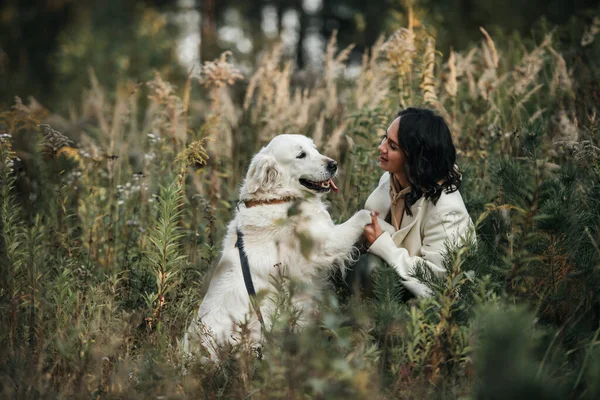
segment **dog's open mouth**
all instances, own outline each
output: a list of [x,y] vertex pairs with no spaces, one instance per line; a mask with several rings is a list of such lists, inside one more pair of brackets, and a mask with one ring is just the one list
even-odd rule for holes
[[323,181],[312,181],[304,178],[300,178],[299,181],[302,185],[311,190],[318,192],[327,192],[331,190],[337,193],[338,189],[332,179],[327,180]]

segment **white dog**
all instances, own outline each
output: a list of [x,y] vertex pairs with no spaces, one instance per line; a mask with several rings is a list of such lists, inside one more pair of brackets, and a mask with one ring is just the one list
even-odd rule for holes
[[[369,211],[361,210],[342,225],[334,225],[326,208],[321,199],[322,194],[337,189],[332,180],[337,171],[337,162],[320,154],[311,139],[301,135],[281,135],[276,137],[253,158],[240,192],[240,201],[234,218],[229,225],[223,244],[223,253],[210,282],[208,290],[183,340],[183,349],[187,356],[200,355],[202,346],[214,360],[216,356],[216,346],[227,342],[234,343],[239,339],[238,323],[248,321],[253,342],[259,342],[261,334],[260,315],[264,316],[264,324],[269,327],[273,302],[263,301],[258,310],[251,307],[248,284],[243,275],[241,259],[242,254],[236,244],[242,244],[249,268],[251,283],[257,293],[263,291],[274,292],[271,277],[284,267],[286,276],[313,290],[295,295],[292,299],[294,305],[300,307],[305,315],[312,308],[312,299],[322,286],[321,276],[351,257],[353,246],[359,239],[365,226],[371,222]],[[301,247],[301,237],[313,243],[307,258]],[[238,243],[238,232],[241,232],[242,241]]]

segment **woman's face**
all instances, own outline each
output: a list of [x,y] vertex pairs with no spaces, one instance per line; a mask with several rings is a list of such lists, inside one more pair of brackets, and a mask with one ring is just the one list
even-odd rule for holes
[[398,173],[403,173],[406,160],[405,152],[401,149],[398,143],[398,134],[400,121],[400,117],[397,117],[387,129],[387,139],[384,139],[378,147],[380,153],[379,162],[381,168],[393,174]]

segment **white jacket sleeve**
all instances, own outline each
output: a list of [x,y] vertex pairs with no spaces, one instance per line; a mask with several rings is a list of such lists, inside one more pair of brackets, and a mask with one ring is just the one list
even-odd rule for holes
[[459,243],[471,226],[471,220],[465,209],[449,203],[445,205],[438,204],[426,218],[422,235],[421,256],[410,256],[407,250],[396,245],[389,232],[385,231],[370,247],[368,251],[378,256],[395,269],[403,281],[404,286],[417,297],[426,297],[431,295],[430,290],[426,285],[413,276],[415,266],[419,261],[429,268],[434,275],[440,276],[446,273],[443,262],[445,256],[446,244],[453,245]]

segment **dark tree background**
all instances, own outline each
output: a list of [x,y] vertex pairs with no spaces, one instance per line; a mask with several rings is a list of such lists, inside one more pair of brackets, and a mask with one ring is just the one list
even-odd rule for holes
[[[242,17],[243,34],[252,41],[252,49],[249,54],[233,54],[242,58],[254,57],[269,42],[262,31],[263,11],[268,7],[276,12],[277,30],[281,33],[285,13],[292,9],[297,17],[295,56],[299,69],[307,65],[304,43],[308,33],[317,32],[325,40],[337,29],[340,46],[356,43],[355,53],[359,54],[382,34],[406,25],[408,5],[418,11],[419,22],[437,36],[438,47],[445,51],[451,46],[462,49],[481,37],[479,26],[484,26],[489,32],[501,27],[503,32],[529,33],[533,25],[543,16],[553,23],[565,23],[570,17],[598,4],[592,0],[541,0],[534,2],[514,0],[278,0],[106,0],[101,2],[90,0],[3,0],[0,4],[0,105],[6,106],[12,103],[14,96],[26,97],[31,95],[47,105],[58,97],[72,96],[70,87],[88,80],[88,67],[92,67],[101,80],[120,78],[145,79],[154,68],[176,76],[177,57],[174,50],[178,27],[167,19],[161,26],[160,17],[177,12],[195,11],[200,14],[198,34],[202,38],[199,51],[200,61],[212,59],[233,45],[219,39],[219,29],[225,25],[228,12],[236,9]],[[149,35],[141,27],[149,25],[156,27]],[[178,74],[184,74],[185,67]]]

